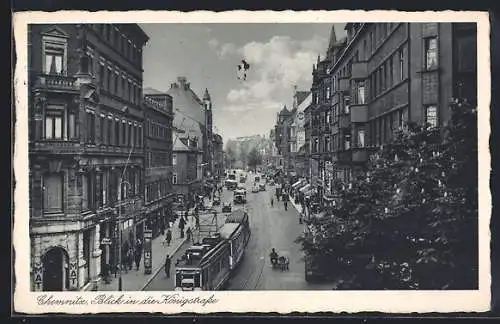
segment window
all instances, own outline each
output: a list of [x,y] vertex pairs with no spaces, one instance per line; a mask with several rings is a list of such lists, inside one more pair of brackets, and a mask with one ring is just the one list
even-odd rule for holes
[[81,194],[82,200],[82,210],[88,210],[89,208],[89,179],[90,181],[89,176],[88,174],[83,174],[81,175],[82,191],[82,196]]
[[365,130],[358,130],[358,143],[357,143],[359,148],[361,148],[365,147]]
[[105,144],[107,142],[105,138],[106,132],[106,120],[104,116],[101,116],[100,121],[100,139],[102,144]]
[[370,51],[372,54],[375,48],[374,39],[374,35],[372,30],[370,33]]
[[99,65],[99,83],[101,87],[104,87],[105,83],[105,69],[104,65]]
[[456,37],[457,51],[457,56],[456,54],[457,59],[458,71],[463,73],[464,72],[472,72],[476,70],[477,58],[477,38],[474,34],[474,36],[460,37]]
[[172,184],[175,184],[173,185],[177,184],[177,173],[173,172],[175,173],[172,173]]
[[102,175],[102,206],[106,206],[107,202],[107,194],[108,178],[109,174],[106,172],[105,171]]
[[344,148],[345,150],[349,150],[351,147],[351,135],[347,134],[345,135],[344,136]]
[[438,64],[437,45],[437,38],[433,37],[432,38],[428,38],[424,40],[425,42],[425,67],[427,70],[436,68]]
[[66,62],[65,61],[65,54],[66,48],[65,50],[66,44],[57,44],[49,43],[44,41],[45,50],[44,51],[44,66],[45,64],[44,72],[47,74],[62,74],[65,69]]
[[126,92],[127,88],[126,81],[127,83],[127,81],[124,76],[122,76],[121,89],[121,94],[124,100],[125,98],[126,100],[127,94]]
[[404,53],[402,49],[400,50],[399,51],[399,67],[400,77],[400,81],[404,80],[405,76],[404,69]]
[[436,127],[438,126],[437,107],[435,106],[427,106],[425,112],[425,117],[426,125],[430,127]]
[[150,150],[148,153],[148,167],[152,167],[153,163],[152,162],[153,158],[153,154]]
[[49,213],[59,213],[63,211],[63,175],[59,173],[51,173],[43,176],[43,204],[44,212]]
[[119,75],[120,74],[116,73],[114,75],[114,83],[113,94],[118,95],[119,83]]
[[116,146],[119,146],[120,144],[120,123],[119,121],[115,121],[115,125],[114,130],[115,130],[114,141]]
[[344,112],[345,114],[349,114],[350,110],[350,97],[346,96],[345,98],[344,96]]
[[102,189],[103,183],[103,174],[101,173],[97,173],[96,176],[95,190],[96,196],[95,200],[96,202],[96,207],[99,208],[103,206],[103,193]]
[[132,145],[131,141],[132,133],[132,127],[129,123],[128,128],[128,133],[127,144],[130,148]]
[[72,139],[76,137],[76,126],[75,113],[72,113],[72,112],[68,114],[68,136],[71,140]]
[[365,95],[365,88],[364,81],[363,81],[356,83],[356,103],[359,104],[365,104],[366,100]]
[[143,127],[139,126],[138,138],[139,144],[138,142],[138,147],[142,147],[142,128]]
[[45,113],[45,139],[63,139],[63,110],[47,110]]
[[107,122],[106,123],[107,134],[106,143],[110,145],[113,143],[112,140],[112,120],[108,118]]
[[394,69],[393,64],[393,60],[392,56],[391,56],[388,61],[389,75],[388,83],[388,87],[392,87],[394,83],[393,78],[393,73]]
[[87,125],[86,123],[87,129],[87,138],[89,143],[94,143],[95,141],[95,117],[94,113],[88,112],[87,113]]
[[330,142],[330,138],[329,136],[325,136],[324,141],[324,152],[329,152],[331,151]]
[[327,100],[330,99],[330,89],[329,85],[326,89],[326,98]]
[[384,63],[380,68],[380,91],[383,92],[386,88],[385,70],[385,68]]

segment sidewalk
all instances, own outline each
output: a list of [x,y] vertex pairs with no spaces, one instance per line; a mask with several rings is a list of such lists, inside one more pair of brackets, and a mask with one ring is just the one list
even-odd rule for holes
[[[186,235],[181,239],[178,227],[179,217],[173,224],[171,229],[172,233],[172,239],[169,246],[163,244],[165,236],[164,235],[160,235],[152,241],[152,273],[148,275],[144,275],[144,257],[142,257],[140,266],[138,271],[136,272],[135,263],[132,270],[122,271],[122,291],[142,291],[145,286],[154,278],[157,273],[163,269],[166,255],[169,254],[170,256],[174,255],[187,239]],[[111,282],[107,285],[102,279],[98,286],[98,291],[118,291],[119,271],[115,278],[114,274],[110,274]]]

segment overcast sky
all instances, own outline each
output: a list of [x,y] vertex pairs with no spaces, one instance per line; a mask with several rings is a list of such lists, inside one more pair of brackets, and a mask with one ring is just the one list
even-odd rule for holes
[[[332,24],[277,24],[140,24],[151,39],[144,49],[144,87],[151,87],[161,91],[166,91],[178,76],[186,76],[192,88],[201,98],[206,87],[210,91],[213,103],[214,124],[217,132],[223,136],[225,143],[229,138],[258,134],[267,134],[275,122],[276,113],[285,105],[290,108],[294,84],[301,90],[310,90],[312,65],[316,62],[318,54],[324,57]],[[243,58],[250,64],[246,82],[237,79],[237,66]],[[335,24],[337,38],[342,37],[344,24]]]

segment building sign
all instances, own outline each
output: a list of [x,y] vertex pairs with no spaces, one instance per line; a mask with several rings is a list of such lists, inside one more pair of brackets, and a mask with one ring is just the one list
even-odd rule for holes
[[42,264],[38,263],[36,263],[33,267],[33,271],[34,289],[36,291],[42,291],[43,287],[42,288],[43,278],[43,268]]
[[112,244],[112,240],[110,238],[106,237],[104,237],[101,241],[101,245],[110,245]]
[[78,268],[77,263],[70,263],[69,268],[69,274],[70,288],[78,288]]
[[144,242],[143,246],[144,250],[144,273],[147,274],[151,274],[152,272],[152,230],[148,229],[144,231]]

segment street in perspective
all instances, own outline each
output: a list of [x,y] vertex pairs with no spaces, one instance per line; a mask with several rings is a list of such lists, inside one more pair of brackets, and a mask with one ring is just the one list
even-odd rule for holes
[[475,290],[479,284],[478,237],[477,32],[475,23],[423,22],[379,22],[375,23],[247,24],[137,24],[133,23],[29,24],[29,134],[30,286],[32,291],[151,291],[288,290]]

